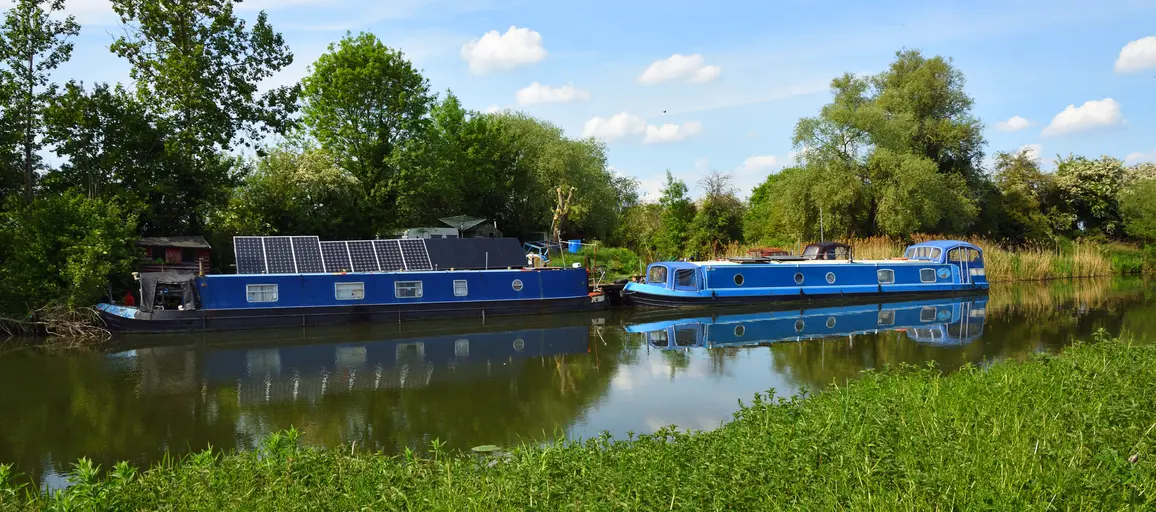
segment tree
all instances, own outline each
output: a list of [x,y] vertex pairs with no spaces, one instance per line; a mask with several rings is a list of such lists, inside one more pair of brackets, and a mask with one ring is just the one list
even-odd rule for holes
[[1124,235],[1118,200],[1129,176],[1127,170],[1121,161],[1106,155],[1093,161],[1081,156],[1071,156],[1058,159],[1055,180],[1060,197],[1059,211],[1067,216],[1070,222],[1059,227],[1071,235],[1097,233],[1113,237],[1120,237]]
[[45,106],[55,93],[55,87],[50,84],[50,72],[71,57],[72,45],[67,39],[78,34],[79,26],[71,15],[62,19],[54,19],[53,14],[64,10],[64,0],[18,0],[6,11],[3,24],[0,28],[0,81],[0,100],[7,100],[0,103],[0,131],[8,133],[8,138],[16,138],[18,132],[22,151],[20,166],[23,176],[23,190],[25,201],[31,204],[36,174],[41,166],[37,152],[43,147],[38,140],[42,130],[42,113]]
[[687,187],[681,179],[674,178],[672,174],[667,169],[664,187],[661,192],[660,204],[662,208],[661,220],[662,226],[658,239],[657,247],[660,257],[675,258],[683,256],[689,237],[690,225],[695,215],[694,205],[687,196]]
[[1015,153],[1000,152],[995,155],[995,183],[1001,196],[999,204],[999,233],[1005,239],[1014,244],[1022,244],[1026,242],[1038,242],[1050,240],[1052,236],[1052,225],[1046,212],[1050,211],[1056,194],[1054,180],[1052,176],[1041,171],[1038,160],[1034,159],[1026,149]]
[[303,121],[322,148],[334,155],[341,167],[354,175],[365,188],[366,196],[372,198],[374,207],[381,212],[380,227],[398,227],[398,218],[387,214],[402,192],[396,181],[398,172],[395,151],[423,133],[429,122],[428,115],[436,97],[430,94],[428,82],[401,53],[386,46],[371,33],[362,33],[357,36],[348,35],[328,49],[311,67],[311,72],[303,81]]
[[1120,193],[1119,204],[1126,233],[1148,244],[1156,243],[1156,178],[1144,178],[1137,181]]
[[113,0],[113,7],[125,26],[125,34],[114,41],[110,49],[131,64],[130,75],[136,83],[138,100],[146,106],[160,133],[164,134],[166,151],[170,157],[184,161],[179,187],[188,206],[187,213],[174,225],[162,227],[167,232],[200,231],[205,211],[222,205],[236,179],[232,160],[222,157],[219,151],[231,149],[243,132],[251,141],[268,132],[284,132],[296,107],[297,86],[280,86],[259,94],[259,84],[292,63],[293,58],[281,35],[273,31],[264,12],[260,13],[252,27],[234,16],[232,0],[199,0],[188,2],[166,2],[159,0]]
[[731,244],[742,240],[743,203],[737,198],[735,189],[731,182],[731,174],[714,171],[700,179],[700,185],[704,193],[696,209],[695,214],[690,226],[690,237],[688,251],[701,258],[707,258],[718,254]]

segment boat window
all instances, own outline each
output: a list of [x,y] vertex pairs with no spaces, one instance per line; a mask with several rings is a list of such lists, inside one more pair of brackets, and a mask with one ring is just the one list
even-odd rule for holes
[[848,247],[840,246],[835,246],[827,250],[825,259],[832,260],[838,260],[849,259],[850,252]]
[[802,273],[796,273],[794,276],[794,282],[799,285],[803,284],[804,280],[804,277]]
[[804,320],[800,319],[795,322],[795,323],[794,327],[797,332],[802,332],[805,328],[805,324]]
[[421,281],[399,281],[395,283],[395,297],[400,298],[419,298],[423,296],[423,289]]
[[676,286],[685,287],[695,287],[695,269],[679,269],[675,274]]
[[364,282],[339,282],[335,284],[335,295],[337,300],[360,300],[365,298],[364,287]]
[[980,258],[980,252],[971,248],[958,247],[948,252],[948,260],[954,262],[974,262]]
[[525,345],[525,341],[520,337],[515,339],[512,343],[512,347],[513,347],[515,351],[519,352],[523,351]]
[[734,334],[736,337],[740,337],[744,336],[745,332],[745,326],[741,324],[738,325],[734,327]]
[[665,330],[652,331],[654,332],[649,333],[648,337],[652,345],[660,347],[665,347],[669,345],[668,336],[668,332]]
[[930,322],[936,320],[936,308],[932,306],[928,306],[921,308],[920,317],[920,322]]
[[468,282],[465,280],[454,280],[453,284],[454,288],[454,295],[459,297],[463,297],[468,295]]
[[694,346],[696,341],[696,330],[693,326],[689,328],[677,328],[675,332],[675,342],[677,346],[684,347]]
[[470,344],[469,340],[464,338],[455,340],[454,353],[456,358],[464,359],[469,357],[469,352]]
[[836,280],[836,277],[834,273],[830,272],[829,271],[826,275],[826,281],[830,284],[834,284]]
[[248,302],[278,302],[278,285],[274,284],[250,284],[246,285],[247,299]]
[[802,257],[805,259],[814,259],[818,256],[820,247],[817,245],[809,245],[803,250]]
[[932,283],[936,282],[936,273],[935,269],[929,268],[921,268],[920,271],[920,276],[921,282],[928,283]]
[[833,316],[832,316],[827,318],[826,324],[825,324],[828,329],[834,328],[837,322],[835,317]]
[[745,280],[742,274],[736,274],[734,277],[734,281],[737,286],[742,286],[745,281]]
[[936,247],[922,246],[908,248],[905,254],[906,259],[933,261],[938,261],[942,253],[942,249]]
[[650,268],[647,279],[647,283],[652,284],[665,285],[667,281],[667,270],[666,266],[656,265]]
[[894,275],[894,270],[890,269],[880,269],[876,271],[879,284],[892,284],[895,282]]
[[519,279],[514,279],[511,285],[514,291],[521,291],[523,288],[523,282]]
[[895,321],[895,310],[883,310],[878,313],[877,325],[882,326],[893,325]]

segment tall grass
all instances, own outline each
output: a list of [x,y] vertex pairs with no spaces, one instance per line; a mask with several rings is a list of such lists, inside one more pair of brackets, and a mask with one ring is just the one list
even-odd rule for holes
[[1151,509],[1156,506],[1156,375],[1156,346],[1100,339],[1100,343],[1073,345],[1060,356],[1036,356],[1023,363],[1003,361],[984,369],[969,365],[946,377],[935,367],[909,367],[869,373],[845,386],[833,386],[815,395],[770,401],[758,396],[718,430],[695,434],[669,428],[631,440],[598,439],[526,445],[493,455],[450,454],[435,441],[431,456],[386,456],[347,449],[314,449],[297,446],[295,432],[272,437],[260,451],[228,455],[204,452],[142,472],[122,464],[103,476],[88,461],[77,464],[72,487],[51,496],[16,488],[8,472],[0,469],[0,509],[119,510],[738,510],[1071,510]]

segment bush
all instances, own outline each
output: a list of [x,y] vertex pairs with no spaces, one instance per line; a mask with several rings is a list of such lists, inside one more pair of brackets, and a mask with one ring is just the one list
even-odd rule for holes
[[641,263],[639,256],[629,249],[610,247],[597,247],[585,246],[575,255],[567,255],[567,259],[573,256],[580,258],[589,258],[591,267],[604,267],[607,272],[606,279],[618,279],[643,272],[640,267]]

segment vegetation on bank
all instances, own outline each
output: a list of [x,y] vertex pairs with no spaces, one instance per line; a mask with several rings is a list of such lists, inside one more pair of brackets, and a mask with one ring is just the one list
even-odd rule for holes
[[429,457],[408,453],[397,457],[340,449],[316,449],[298,446],[295,431],[271,436],[260,451],[225,455],[206,451],[141,472],[123,463],[104,474],[84,459],[77,464],[70,488],[51,495],[21,488],[9,470],[0,468],[0,509],[91,510],[177,509],[182,510],[278,510],[303,508],[347,509],[528,510],[585,509],[669,510],[886,508],[890,509],[1114,509],[1156,506],[1156,396],[1148,391],[1156,384],[1156,345],[1104,339],[1101,333],[1096,343],[1071,346],[1058,356],[1038,355],[1025,362],[1003,361],[984,368],[969,366],[947,376],[934,367],[907,367],[863,374],[859,380],[809,396],[770,400],[758,396],[717,431],[689,433],[670,428],[629,440],[559,441],[486,456],[449,453],[435,443]]

